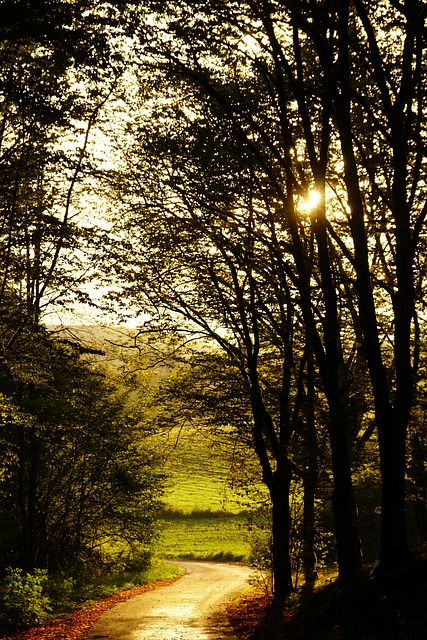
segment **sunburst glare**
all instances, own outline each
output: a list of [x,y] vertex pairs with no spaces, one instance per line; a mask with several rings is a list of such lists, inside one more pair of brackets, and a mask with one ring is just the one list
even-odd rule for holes
[[310,191],[300,205],[300,208],[305,211],[310,211],[314,209],[318,204],[320,200],[320,195],[318,191],[314,190]]

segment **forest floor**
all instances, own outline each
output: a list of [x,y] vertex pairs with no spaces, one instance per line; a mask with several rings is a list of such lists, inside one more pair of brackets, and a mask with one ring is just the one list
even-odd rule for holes
[[[239,640],[327,640],[425,640],[427,636],[427,558],[417,558],[410,566],[399,572],[383,576],[365,578],[351,588],[341,590],[333,583],[317,590],[311,595],[295,596],[287,606],[274,602],[260,590],[250,590],[228,607],[229,619]],[[87,609],[34,628],[2,638],[2,640],[82,640],[102,614],[117,603],[145,592],[174,582],[170,580],[139,587],[102,599]]]
[[321,587],[311,594],[295,595],[286,607],[273,601],[261,592],[248,593],[228,608],[229,618],[240,640],[345,640],[427,640],[427,557],[414,559],[410,564],[400,571],[381,576],[366,577],[350,588],[340,590],[335,583]]

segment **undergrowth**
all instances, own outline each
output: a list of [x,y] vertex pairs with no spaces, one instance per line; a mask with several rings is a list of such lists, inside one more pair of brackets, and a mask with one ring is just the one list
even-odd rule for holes
[[8,569],[0,585],[0,632],[20,628],[24,628],[46,622],[49,618],[75,611],[76,607],[90,608],[93,603],[101,598],[114,595],[133,588],[177,577],[182,573],[176,566],[163,562],[158,562],[143,571],[125,572],[103,576],[91,581],[80,582],[66,576],[48,576],[47,572],[38,570],[31,572],[25,572],[20,569]]
[[424,640],[427,636],[427,558],[415,557],[403,567],[382,575],[366,576],[344,589],[336,581],[320,584],[312,593],[296,592],[287,603],[276,601],[260,589],[246,593],[228,608],[229,617],[239,640],[315,640]]

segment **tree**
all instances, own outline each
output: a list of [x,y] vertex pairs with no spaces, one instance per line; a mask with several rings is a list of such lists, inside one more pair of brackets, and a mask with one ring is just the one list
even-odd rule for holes
[[[337,39],[336,44],[338,55],[336,66],[321,43],[322,66],[330,81],[333,99],[334,121],[339,135],[344,166],[344,181],[350,210],[349,230],[354,252],[349,256],[355,275],[360,318],[375,403],[375,410],[379,441],[382,482],[382,536],[380,558],[383,568],[394,566],[404,560],[408,552],[405,518],[405,443],[413,393],[412,359],[413,355],[412,331],[415,309],[414,276],[414,259],[427,209],[424,194],[425,176],[421,168],[424,146],[423,115],[425,107],[425,40],[422,28],[423,8],[419,2],[408,2],[403,5],[384,1],[374,8],[363,2],[349,3],[338,3]],[[392,318],[393,366],[391,376],[387,374],[388,348],[383,346],[378,324],[378,317],[383,299],[382,292],[386,292],[389,311]],[[313,34],[305,17],[295,8],[294,17],[307,33]],[[378,205],[374,206],[363,197],[367,187],[378,197]],[[374,268],[377,252],[381,254],[382,268]],[[392,256],[392,269],[385,264],[387,254]],[[370,124],[371,135],[367,136],[363,121]],[[377,153],[380,148],[382,157],[379,168]],[[379,235],[381,239],[373,247],[373,239]],[[357,84],[363,73],[366,82]]]
[[[417,249],[426,213],[424,163],[425,38],[421,2],[400,3],[385,1],[372,6],[364,2],[222,2],[150,4],[161,15],[144,26],[149,34],[144,55],[163,100],[151,96],[138,133],[141,143],[140,162],[133,160],[138,186],[144,182],[143,208],[132,207],[132,226],[137,213],[144,214],[144,230],[132,228],[127,247],[140,252],[138,259],[119,262],[117,273],[128,277],[130,299],[162,317],[171,311],[198,325],[234,355],[222,333],[228,331],[245,346],[247,374],[255,397],[260,389],[256,375],[250,369],[257,346],[259,326],[272,325],[278,308],[283,311],[278,329],[284,354],[289,346],[295,317],[304,324],[329,406],[329,427],[335,483],[333,496],[340,578],[348,582],[358,575],[361,565],[350,469],[352,381],[349,365],[355,352],[366,361],[374,400],[382,479],[382,532],[380,567],[389,568],[405,559],[408,551],[405,521],[405,443],[413,390],[412,369],[415,290]],[[301,206],[312,188],[319,200],[309,215]],[[270,332],[262,345],[275,344]],[[290,325],[286,324],[286,309],[291,310]]]
[[[138,132],[139,144],[134,157],[139,178],[143,175],[148,188],[140,191],[146,207],[137,216],[134,205],[129,227],[120,230],[120,238],[127,232],[125,250],[132,244],[134,254],[130,257],[119,253],[116,268],[119,277],[128,274],[127,295],[141,304],[141,295],[149,308],[180,315],[205,335],[217,341],[241,372],[252,408],[255,447],[272,497],[275,553],[274,558],[276,595],[289,591],[291,585],[289,551],[290,515],[283,498],[289,494],[291,467],[288,460],[290,439],[299,419],[301,397],[292,388],[301,389],[299,378],[305,370],[296,363],[301,354],[294,351],[294,340],[303,341],[294,313],[295,279],[279,245],[282,232],[264,206],[269,187],[263,175],[256,176],[254,159],[245,147],[233,138],[232,128],[221,124],[219,111],[209,108],[203,114],[203,129],[200,118],[194,123],[183,113],[179,123],[177,117],[173,120],[174,132],[164,145],[161,130],[159,147],[153,145],[155,123],[148,132]],[[162,186],[151,174],[140,155],[145,150],[152,157],[155,152],[168,179]],[[275,388],[276,398],[272,407],[268,406],[266,390],[268,380],[270,389]],[[264,180],[266,194],[259,195],[258,180]],[[229,153],[230,144],[239,145],[239,152]],[[211,152],[216,154],[214,166],[209,164]],[[281,363],[282,373],[275,372],[276,362]],[[135,277],[135,269],[144,273],[144,278]],[[147,139],[147,148],[141,146],[141,139]],[[234,168],[236,177],[230,176],[230,165]],[[111,269],[111,253],[107,262]],[[270,455],[276,468],[271,466]]]
[[[121,566],[125,567],[126,559],[135,561],[138,552],[141,560],[147,561],[156,532],[155,518],[163,489],[163,478],[145,444],[141,417],[129,403],[126,391],[115,388],[101,372],[83,360],[77,347],[51,338],[46,331],[39,328],[37,334],[26,329],[14,344],[14,352],[11,356],[16,364],[9,368],[9,381],[0,380],[7,393],[2,398],[2,435],[6,458],[5,470],[0,482],[2,499],[0,505],[2,521],[7,514],[9,524],[4,528],[5,560],[29,569],[47,567],[51,573],[60,570],[80,574],[108,563],[108,553],[104,552],[110,541],[120,546]],[[22,394],[23,384],[25,389],[31,388],[31,394]]]
[[[129,3],[116,7],[111,3],[53,0],[41,2],[5,0],[0,3],[0,54],[2,63],[0,77],[0,169],[0,261],[1,267],[0,304],[5,304],[12,290],[20,296],[25,313],[21,312],[21,321],[37,323],[47,306],[66,304],[73,295],[82,301],[89,299],[82,288],[88,272],[88,261],[97,225],[85,219],[82,202],[83,182],[86,199],[91,189],[94,149],[91,138],[101,118],[103,109],[118,76],[123,71],[122,41],[132,26],[128,17]],[[20,329],[16,324],[10,331],[10,341]]]
[[[316,356],[330,408],[330,427],[336,480],[334,497],[341,578],[345,580],[358,573],[361,562],[352,496],[350,465],[348,450],[347,398],[341,375],[345,369],[339,332],[339,309],[332,276],[332,258],[329,254],[320,209],[312,231],[308,218],[297,220],[294,200],[307,191],[295,184],[295,175],[286,169],[292,162],[290,149],[305,138],[295,107],[287,113],[285,99],[290,94],[290,79],[281,86],[282,100],[274,103],[276,74],[275,43],[272,37],[269,53],[252,58],[249,49],[236,49],[229,61],[228,76],[201,53],[205,45],[193,23],[185,35],[185,44],[178,50],[188,52],[188,59],[175,55],[176,40],[167,40],[163,62],[168,71],[178,77],[172,91],[181,90],[186,99],[184,108],[177,107],[166,87],[165,91],[171,103],[170,116],[174,131],[155,130],[155,125],[144,122],[145,131],[137,135],[148,142],[143,153],[158,158],[166,185],[162,191],[155,183],[145,205],[151,213],[144,226],[150,225],[147,235],[139,235],[144,254],[144,277],[149,282],[148,301],[155,308],[170,309],[194,321],[194,314],[206,331],[214,309],[225,308],[222,287],[236,282],[229,309],[250,309],[250,323],[234,312],[233,319],[242,322],[241,335],[257,336],[255,325],[272,322],[275,335],[270,341],[280,340],[284,354],[292,352],[291,340],[295,302],[300,306],[306,332]],[[226,27],[218,26],[216,14],[212,19],[213,40],[206,43],[207,50],[214,47],[215,60],[229,56],[228,27],[237,38],[239,27],[229,18]],[[325,180],[325,152],[329,145],[328,104],[324,110],[315,106],[326,138],[320,145],[321,160],[316,159],[316,140],[310,139],[312,164],[316,171],[316,185]],[[146,261],[160,269],[159,260],[149,251],[154,239],[157,252],[161,241],[163,254],[173,256],[165,288],[160,292],[159,278],[148,276]],[[321,297],[312,288],[312,278],[318,283],[327,302],[325,321],[319,333],[316,313],[323,314]],[[174,225],[177,219],[179,233],[190,238],[191,248],[170,247],[169,237],[180,238]],[[192,288],[207,290],[214,285],[221,298],[207,296],[203,303]],[[228,275],[216,275],[213,264],[219,265],[225,259]],[[165,230],[152,213],[161,209],[169,229]],[[210,271],[198,282],[204,261],[210,265]],[[202,8],[199,16],[188,9],[195,20],[208,20]],[[149,182],[150,176],[140,163],[137,171]],[[321,269],[315,272],[310,266],[319,255]],[[180,268],[174,265],[186,265],[180,287]],[[272,52],[273,72],[269,67],[268,55]],[[266,113],[266,122],[257,119],[260,112]],[[249,76],[246,65],[252,66],[255,74]],[[214,320],[230,327],[230,320]],[[141,278],[132,291],[144,286]],[[156,117],[155,106],[150,115],[152,120]],[[162,110],[164,123],[166,109],[163,103]],[[272,35],[266,24],[267,39]],[[162,52],[162,42],[155,47]],[[191,299],[191,313],[186,309]],[[205,67],[199,62],[208,59]],[[258,384],[252,379],[254,391]]]

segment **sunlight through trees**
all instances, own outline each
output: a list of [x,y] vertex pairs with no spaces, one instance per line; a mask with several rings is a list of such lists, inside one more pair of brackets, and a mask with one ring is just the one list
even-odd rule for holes
[[[1,54],[0,255],[1,391],[8,428],[16,428],[4,460],[4,478],[11,482],[14,461],[25,450],[32,459],[26,479],[39,477],[38,401],[47,403],[41,424],[48,424],[69,401],[49,392],[69,380],[53,373],[57,356],[66,368],[70,354],[50,338],[42,320],[45,310],[85,302],[98,305],[119,323],[126,319],[136,325],[133,348],[155,352],[153,368],[169,368],[154,412],[163,410],[172,428],[176,414],[194,417],[216,437],[227,432],[229,446],[243,459],[255,460],[269,496],[272,570],[276,597],[287,597],[293,589],[295,556],[303,558],[306,583],[315,584],[316,553],[324,542],[330,506],[340,585],[348,585],[364,574],[364,551],[374,546],[379,573],[395,568],[427,543],[425,409],[426,139],[426,9],[420,0],[365,2],[221,0],[105,3],[46,1],[41,9],[30,1],[23,24],[16,17],[20,2],[1,2]],[[34,529],[40,495],[19,496],[24,476],[15,477],[15,508]],[[75,433],[67,432],[67,447],[80,446]],[[45,447],[53,447],[59,469],[61,456],[49,434]],[[82,438],[91,427],[85,419],[77,425]],[[28,443],[19,443],[19,429],[28,436]],[[108,432],[113,440],[126,425]],[[5,489],[3,509],[11,495]],[[369,516],[375,525],[366,532]]]

